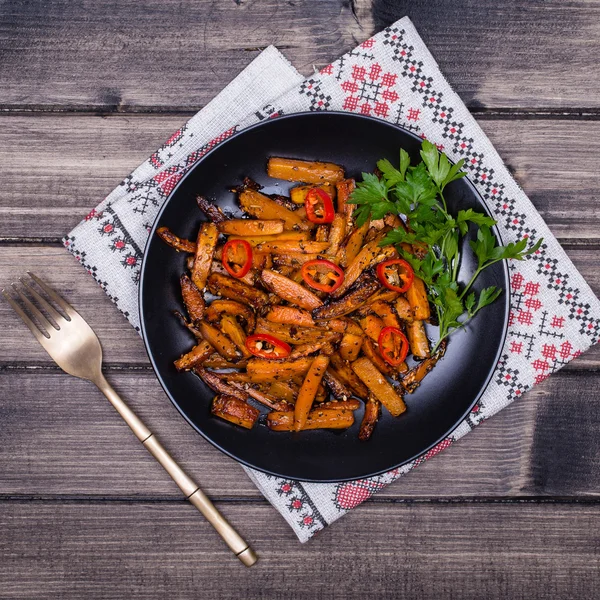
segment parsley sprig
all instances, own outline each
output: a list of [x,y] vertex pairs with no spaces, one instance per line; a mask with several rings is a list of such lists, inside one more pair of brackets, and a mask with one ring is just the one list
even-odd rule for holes
[[[538,250],[544,240],[540,239],[527,249],[527,238],[503,246],[499,245],[491,230],[496,221],[485,214],[472,209],[460,210],[455,216],[449,213],[443,192],[448,184],[467,175],[462,170],[464,159],[452,165],[446,156],[433,144],[424,139],[420,152],[421,162],[413,167],[407,152],[401,148],[398,168],[385,158],[376,164],[382,177],[363,172],[363,181],[357,184],[350,202],[357,205],[355,212],[357,225],[361,226],[370,219],[377,220],[391,214],[402,216],[405,226],[389,231],[381,242],[381,246],[394,244],[403,258],[411,264],[417,276],[423,280],[427,287],[429,299],[435,308],[439,325],[439,338],[433,352],[438,348],[440,343],[453,332],[465,326],[481,309],[495,301],[502,292],[495,286],[484,288],[478,294],[470,289],[482,271],[499,261],[509,259],[521,260]],[[471,227],[477,227],[477,236],[469,244],[477,259],[477,267],[470,281],[463,285],[457,281],[461,258],[461,241]],[[418,254],[407,251],[401,245],[408,244],[418,249]]]

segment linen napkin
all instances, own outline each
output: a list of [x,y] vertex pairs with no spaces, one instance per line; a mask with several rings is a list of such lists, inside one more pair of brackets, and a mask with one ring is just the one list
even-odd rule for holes
[[211,148],[246,126],[277,115],[306,111],[340,110],[374,116],[402,126],[434,142],[453,160],[466,159],[465,169],[497,220],[505,243],[526,236],[533,242],[542,236],[545,240],[539,251],[524,261],[510,262],[511,305],[508,336],[492,380],[478,404],[455,431],[425,455],[404,466],[377,477],[334,484],[319,484],[281,479],[245,467],[250,478],[286,520],[302,542],[392,482],[440,452],[597,342],[600,337],[600,304],[523,191],[512,178],[495,149],[443,75],[409,19],[403,18],[305,80],[273,46],[266,49],[231,83],[139,167],[63,239],[66,247],[80,261],[138,331],[138,280],[142,256],[154,218],[180,178]]

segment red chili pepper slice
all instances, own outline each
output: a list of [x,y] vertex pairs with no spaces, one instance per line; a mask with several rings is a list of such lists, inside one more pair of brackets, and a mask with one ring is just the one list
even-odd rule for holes
[[262,358],[275,360],[287,357],[291,352],[291,347],[286,343],[273,336],[266,334],[256,334],[246,337],[245,347],[255,356]]
[[317,224],[323,224],[330,223],[334,220],[335,214],[332,198],[325,191],[315,186],[308,191],[305,201],[305,206],[307,218],[310,221]]
[[395,367],[400,365],[406,358],[409,348],[409,343],[407,338],[400,329],[393,327],[384,327],[381,331],[378,340],[379,352],[384,360],[391,365]]
[[406,292],[412,284],[414,279],[414,272],[410,264],[406,261],[402,259],[393,259],[382,262],[378,265],[376,270],[377,276],[381,283],[388,289],[401,293]]
[[246,240],[235,239],[227,242],[224,246],[222,252],[222,263],[224,267],[230,275],[236,278],[242,278],[247,274],[252,266],[253,259],[252,256],[252,247]]
[[344,280],[344,271],[337,265],[327,260],[321,259],[317,259],[306,262],[302,267],[301,272],[302,277],[306,284],[315,289],[329,293],[333,292],[341,286]]

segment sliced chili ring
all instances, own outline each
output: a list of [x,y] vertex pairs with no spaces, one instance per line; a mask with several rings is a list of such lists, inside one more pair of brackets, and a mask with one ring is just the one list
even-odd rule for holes
[[395,327],[384,327],[381,331],[378,338],[379,353],[386,362],[392,366],[397,367],[405,361],[409,348],[409,343],[407,338],[401,330]]
[[322,189],[315,186],[309,190],[305,199],[305,206],[307,219],[313,223],[318,224],[323,224],[330,223],[334,220],[335,212],[331,196]]
[[275,337],[268,334],[254,334],[246,338],[245,345],[249,352],[255,356],[262,358],[275,360],[285,358],[291,353],[291,347],[285,342]]
[[410,264],[405,260],[401,259],[393,259],[382,262],[378,265],[376,270],[377,276],[381,283],[387,288],[399,293],[405,293],[411,286],[414,279],[414,271]]
[[224,246],[222,252],[222,263],[224,267],[230,275],[236,278],[242,278],[248,273],[253,264],[252,247],[246,240],[235,239],[227,242]]
[[307,285],[320,291],[331,293],[338,289],[342,284],[344,280],[344,271],[337,265],[330,261],[323,259],[317,259],[306,262],[302,267],[301,274],[303,279]]

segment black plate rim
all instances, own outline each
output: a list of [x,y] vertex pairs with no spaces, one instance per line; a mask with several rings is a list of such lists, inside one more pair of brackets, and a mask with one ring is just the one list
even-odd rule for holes
[[[170,201],[183,183],[206,158],[226,144],[249,131],[259,128],[273,121],[287,120],[310,115],[317,116],[337,116],[375,122],[400,130],[420,143],[423,138],[402,126],[374,117],[341,111],[314,111],[291,113],[254,124],[239,131],[214,147],[197,161],[194,165],[179,181],[164,202],[153,223],[144,252],[140,274],[138,298],[140,329],[145,349],[155,374],[168,398],[191,427],[213,446],[240,464],[271,476],[289,478],[289,475],[279,473],[254,465],[222,447],[203,432],[185,413],[166,385],[159,371],[147,338],[142,298],[144,294],[146,268],[149,244],[158,242],[155,233],[159,222]],[[484,383],[472,402],[456,422],[441,436],[422,451],[399,463],[365,475],[360,475],[361,480],[381,475],[410,463],[425,455],[455,431],[469,414],[488,388],[501,356],[507,338],[511,299],[510,279],[507,261],[501,261],[504,274],[505,290],[505,304],[503,334],[492,366],[489,371]],[[312,483],[339,483],[353,481],[358,477],[333,478],[319,479],[304,478],[300,481]],[[467,183],[472,192],[478,197],[486,213],[493,217],[485,201],[468,176],[462,179]],[[498,228],[496,224],[492,229],[498,240],[504,244]]]

